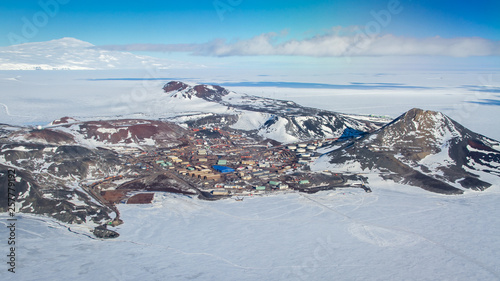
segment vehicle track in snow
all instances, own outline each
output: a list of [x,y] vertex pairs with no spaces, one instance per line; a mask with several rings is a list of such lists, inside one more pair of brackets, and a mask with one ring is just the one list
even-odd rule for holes
[[6,104],[2,103],[0,103],[0,105],[4,107],[5,111],[7,116],[14,117],[31,118],[32,118],[32,116],[28,116],[20,115],[11,114],[9,108]]

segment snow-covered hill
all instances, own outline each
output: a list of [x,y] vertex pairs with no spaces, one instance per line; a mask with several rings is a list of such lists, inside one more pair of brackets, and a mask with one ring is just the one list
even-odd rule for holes
[[[360,134],[373,131],[385,123],[383,119],[374,122],[334,112],[305,107],[290,101],[279,100],[236,93],[216,85],[197,85],[193,86],[177,81],[171,81],[164,86],[165,95],[161,102],[168,104],[169,108],[178,112],[190,112],[195,111],[212,114],[210,120],[205,113],[197,116],[209,125],[211,120],[214,126],[228,126],[235,129],[250,131],[257,131],[258,135],[285,143],[325,138],[337,138],[343,135],[346,130]],[[233,116],[226,119],[227,123],[219,124],[221,115]],[[196,116],[190,115],[190,121],[196,120]]]
[[44,214],[65,222],[78,223],[93,221],[97,222],[109,218],[110,209],[89,196],[82,182],[91,179],[101,178],[130,172],[130,166],[125,165],[125,159],[112,150],[117,149],[122,152],[126,147],[131,148],[156,147],[169,147],[182,145],[185,129],[173,123],[154,120],[129,119],[98,121],[79,121],[72,118],[65,117],[54,121],[48,127],[41,129],[9,127],[5,125],[1,125],[0,154],[0,180],[2,192],[0,199],[1,206],[7,206],[7,194],[8,169],[15,169],[21,180],[17,185],[17,193],[16,208],[21,212]]
[[141,56],[126,52],[111,51],[100,49],[92,44],[73,38],[65,38],[43,42],[39,42],[27,43],[5,47],[0,47],[0,70],[33,70],[37,69],[46,70],[93,70],[116,69],[142,69],[148,67],[162,68],[181,67],[187,67],[187,64],[160,59],[147,56]]
[[318,170],[327,169],[337,169],[348,170],[352,172],[375,171],[385,178],[421,187],[427,190],[442,193],[462,193],[464,189],[482,190],[498,182],[500,174],[500,142],[475,133],[465,128],[442,113],[417,109],[412,109],[379,130],[356,142],[350,143],[341,148],[321,157],[313,167]]
[[82,187],[79,183],[83,180],[98,177],[109,174],[116,174],[126,169],[116,153],[105,149],[91,149],[75,145],[62,145],[58,146],[50,144],[28,143],[11,142],[3,145],[0,150],[0,188],[4,194],[0,198],[0,202],[3,206],[7,206],[7,194],[8,170],[14,169],[16,173],[16,211],[20,212],[46,215],[68,223],[80,223],[92,221],[98,222],[109,218],[110,210],[92,198]]
[[50,125],[42,129],[22,130],[15,131],[8,135],[8,140],[15,142],[57,145],[77,145],[89,148],[103,147],[124,146],[139,147],[144,145],[146,146],[169,147],[181,144],[181,140],[184,135],[185,129],[173,123],[153,120],[131,119],[108,120],[94,121],[79,121],[69,117],[64,117],[54,121]]

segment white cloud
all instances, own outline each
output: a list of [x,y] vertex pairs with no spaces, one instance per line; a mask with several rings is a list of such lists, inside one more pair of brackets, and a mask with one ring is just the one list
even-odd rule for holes
[[390,34],[369,36],[356,27],[348,28],[332,28],[330,32],[300,40],[290,40],[279,42],[285,34],[268,33],[262,34],[249,39],[240,40],[233,42],[228,42],[223,39],[218,39],[202,44],[148,44],[112,45],[98,47],[111,50],[134,51],[175,52],[187,52],[193,55],[208,56],[268,56],[272,55],[285,56],[339,57],[346,56],[418,56],[422,55],[463,57],[476,56],[500,56],[500,42],[477,37],[443,38],[439,37],[423,38],[399,37]]

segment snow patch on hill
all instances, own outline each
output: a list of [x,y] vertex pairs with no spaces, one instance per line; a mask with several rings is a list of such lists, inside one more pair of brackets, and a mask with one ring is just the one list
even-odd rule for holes
[[256,112],[244,112],[237,115],[239,116],[238,121],[234,124],[230,126],[230,127],[234,129],[245,130],[254,130],[259,128],[263,126],[265,122],[269,119],[270,115],[271,114]]

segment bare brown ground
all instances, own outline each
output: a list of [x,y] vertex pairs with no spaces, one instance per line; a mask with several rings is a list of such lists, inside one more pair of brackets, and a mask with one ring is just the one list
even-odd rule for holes
[[141,194],[137,194],[131,197],[127,200],[127,204],[149,204],[152,202],[154,195],[154,193],[139,193]]
[[128,191],[129,190],[113,190],[109,191],[105,191],[101,192],[101,196],[106,200],[111,203],[117,203],[126,198],[127,197],[126,195]]

